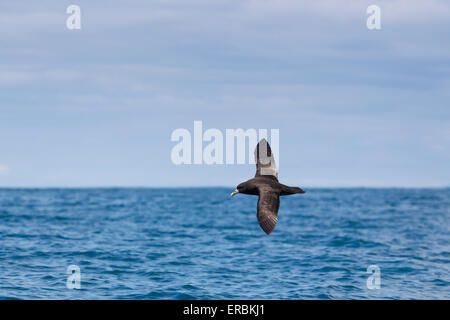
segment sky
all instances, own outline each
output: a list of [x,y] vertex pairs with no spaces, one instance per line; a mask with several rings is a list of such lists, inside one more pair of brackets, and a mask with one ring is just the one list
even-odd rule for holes
[[[181,127],[193,132],[194,120],[202,121],[204,129],[279,129],[279,178],[282,183],[305,187],[441,187],[450,186],[450,0],[373,0],[369,1],[323,0],[310,1],[278,0],[168,0],[142,1],[42,0],[38,1],[2,1],[0,7],[0,187],[24,187],[169,186],[234,186],[254,175],[254,165],[175,165],[171,160],[171,150],[177,143],[170,140],[172,132]],[[366,8],[373,3],[381,8],[381,30],[368,30]],[[81,7],[81,30],[68,30],[66,8],[72,4]]]

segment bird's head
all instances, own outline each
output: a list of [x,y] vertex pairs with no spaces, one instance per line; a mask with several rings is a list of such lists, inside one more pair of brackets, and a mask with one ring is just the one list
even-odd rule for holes
[[231,196],[233,196],[237,194],[238,193],[254,195],[256,195],[258,194],[258,190],[257,189],[253,184],[248,181],[241,183],[237,186],[237,187],[235,191],[231,193]]
[[231,193],[231,197],[232,197],[238,193],[240,193],[239,186],[235,189],[236,190]]

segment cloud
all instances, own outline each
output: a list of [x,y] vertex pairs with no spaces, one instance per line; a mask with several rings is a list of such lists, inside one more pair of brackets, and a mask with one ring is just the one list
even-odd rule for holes
[[0,163],[0,175],[4,175],[8,174],[9,170],[9,167],[5,165],[1,165]]
[[[193,120],[202,119],[207,127],[228,128],[280,128],[285,150],[292,145],[290,159],[302,158],[303,173],[297,175],[312,185],[363,185],[411,183],[417,172],[424,172],[421,182],[448,181],[449,127],[450,111],[446,103],[450,98],[450,44],[447,40],[450,34],[450,0],[380,0],[376,1],[318,0],[308,2],[291,0],[163,0],[122,2],[114,0],[106,4],[85,0],[76,1],[81,8],[82,30],[69,32],[66,27],[66,4],[56,0],[44,0],[31,4],[18,1],[0,3],[0,40],[3,44],[0,53],[0,135],[12,139],[0,139],[0,147],[8,153],[4,160],[15,164],[10,183],[59,183],[106,184],[119,181],[126,185],[143,184],[143,171],[151,173],[151,182],[157,185],[167,180],[167,170],[174,170],[166,152],[151,157],[159,164],[148,168],[141,159],[146,150],[163,150],[168,145],[171,128],[191,126]],[[369,32],[366,27],[366,7],[374,3],[381,7],[382,30]],[[204,183],[211,177],[205,170],[191,179],[180,172],[169,176],[176,184]],[[88,153],[96,163],[111,165],[102,172],[92,162],[80,164]],[[295,177],[298,167],[283,160],[287,169],[283,174]],[[56,166],[60,172],[68,171],[79,180],[55,174]],[[28,173],[37,161],[41,170]],[[227,172],[223,177],[225,184],[232,180]],[[6,174],[10,169],[3,165],[0,174]],[[124,148],[130,151],[115,153]]]

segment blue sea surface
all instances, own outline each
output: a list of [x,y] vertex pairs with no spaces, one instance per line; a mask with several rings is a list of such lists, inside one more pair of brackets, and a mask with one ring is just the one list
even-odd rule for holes
[[[0,299],[450,299],[450,189],[307,189],[307,194],[282,197],[276,230],[268,236],[259,227],[256,217],[257,197],[241,195],[230,198],[231,188],[173,188],[161,189],[139,188],[107,188],[103,189],[0,189]],[[78,265],[81,271],[81,289],[67,289],[68,265]],[[381,271],[380,289],[368,289],[369,265],[377,265]]]

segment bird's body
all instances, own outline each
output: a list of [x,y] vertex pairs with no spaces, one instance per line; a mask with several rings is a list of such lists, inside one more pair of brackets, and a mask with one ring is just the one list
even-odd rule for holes
[[298,193],[304,193],[303,189],[296,187],[289,187],[278,182],[278,172],[275,163],[274,158],[269,145],[264,138],[258,144],[255,150],[256,169],[256,173],[255,177],[238,185],[236,190],[232,194],[232,196],[238,193],[258,196],[257,213],[258,222],[265,233],[270,234],[274,229],[277,223],[278,211],[280,202],[279,197]]

